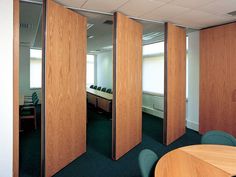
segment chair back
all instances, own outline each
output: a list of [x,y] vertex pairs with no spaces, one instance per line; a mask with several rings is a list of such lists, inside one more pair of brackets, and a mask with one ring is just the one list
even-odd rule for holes
[[111,89],[107,89],[106,93],[107,91],[107,93],[111,93]]
[[157,157],[156,153],[149,149],[145,149],[141,151],[139,155],[139,165],[142,176],[143,177],[149,177],[154,176],[154,168],[158,159],[158,155]]
[[93,90],[94,86],[95,85],[90,85],[90,89],[91,87]]
[[100,91],[106,92],[106,88],[105,87],[101,89],[103,90]]
[[209,131],[202,136],[201,141],[202,144],[216,144],[223,145],[236,146],[236,139],[231,135],[223,131],[213,130],[214,131]]
[[97,90],[99,90],[100,92],[101,88],[100,85],[98,88],[97,86]]
[[93,88],[93,89],[97,89],[97,88],[96,84]]

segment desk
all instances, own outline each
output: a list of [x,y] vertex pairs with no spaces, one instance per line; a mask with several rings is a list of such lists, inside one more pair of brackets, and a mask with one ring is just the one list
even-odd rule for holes
[[231,177],[236,175],[236,147],[219,145],[195,145],[191,146],[188,146],[177,149],[170,152],[163,156],[158,162],[155,169],[155,177]]
[[87,88],[86,91],[87,91],[87,95],[88,103],[92,104],[96,107],[98,107],[102,109],[107,112],[111,112],[112,108],[111,103],[112,105],[112,101],[113,95],[109,93],[104,92],[89,88]]

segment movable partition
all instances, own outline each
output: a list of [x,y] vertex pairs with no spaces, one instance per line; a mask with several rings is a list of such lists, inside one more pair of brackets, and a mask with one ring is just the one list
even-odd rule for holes
[[44,20],[45,30],[45,56],[44,60],[45,74],[43,83],[45,83],[44,88],[45,120],[45,176],[48,177],[52,176],[86,151],[86,58],[87,36],[87,25],[86,18],[70,10],[65,8],[51,0],[47,0],[45,6],[46,4],[46,24]]
[[112,135],[113,147],[112,153],[113,159],[117,160],[118,159],[134,147],[141,142],[142,136],[142,32],[143,28],[141,24],[135,21],[120,13],[115,13],[114,16],[113,44],[113,103],[112,110],[113,108],[112,129],[113,133]]
[[165,63],[164,65],[165,75],[164,102],[165,109],[164,112],[164,123],[163,134],[164,144],[168,145],[180,137],[185,133],[186,108],[186,33],[185,28],[176,26],[176,25],[169,23],[165,23]]
[[219,26],[201,30],[200,33],[200,96],[199,127],[200,133],[204,134],[206,132],[212,130],[221,130],[236,136],[236,127],[235,129],[236,121],[236,72],[235,68],[236,64],[236,49],[235,51],[236,43],[236,22],[228,24]]

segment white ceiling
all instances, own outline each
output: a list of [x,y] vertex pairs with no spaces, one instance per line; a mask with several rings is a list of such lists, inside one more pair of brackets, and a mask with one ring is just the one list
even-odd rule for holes
[[[89,39],[88,37],[87,48],[88,53],[92,53],[91,51],[97,51],[93,53],[105,52],[106,51],[111,50],[111,48],[109,49],[104,49],[104,47],[107,47],[112,45],[112,25],[105,24],[103,23],[107,20],[113,20],[113,17],[109,15],[104,15],[96,13],[77,11],[79,13],[87,17],[88,23],[93,25],[92,27],[88,29],[87,34],[89,36],[93,36],[93,38]],[[159,32],[163,35],[161,36],[155,37],[149,40],[143,41],[143,45],[148,44],[160,41],[163,41],[164,35],[164,24],[160,23],[152,22],[139,21],[141,20],[137,21],[143,24],[143,35],[148,34],[154,32]]]
[[42,9],[41,5],[37,4],[36,4],[21,2],[20,5],[20,25],[21,23],[20,32],[20,41],[21,45],[25,45],[31,47],[41,48],[41,32],[42,34],[41,27],[41,17]]
[[89,10],[98,11],[106,13],[112,13],[116,11],[120,11],[127,15],[144,19],[165,22],[172,22],[179,25],[196,29],[206,28],[207,27],[226,23],[236,21],[236,16],[232,16],[227,14],[228,13],[236,10],[236,0],[55,0],[58,2],[66,6],[69,6],[75,8],[79,8]]

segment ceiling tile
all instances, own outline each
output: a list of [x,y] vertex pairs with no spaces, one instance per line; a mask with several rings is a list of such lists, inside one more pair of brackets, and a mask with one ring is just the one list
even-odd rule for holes
[[178,5],[184,7],[193,9],[207,4],[216,0],[175,0],[173,1],[169,4],[173,4]]
[[113,12],[125,3],[128,1],[126,0],[89,0],[81,7],[85,9],[98,11],[105,12]]
[[233,19],[222,16],[214,15],[207,13],[195,10],[193,10],[182,14],[182,15],[177,16],[170,18],[170,20],[176,23],[183,24],[188,24],[188,26],[193,27],[195,26],[204,27],[216,25],[218,25],[224,23],[228,23],[226,22],[233,21],[231,20]]
[[87,0],[57,0],[55,1],[66,6],[68,6],[76,8],[80,8]]
[[134,0],[129,0],[128,2],[121,6],[118,10],[130,16],[134,16],[138,17],[143,14],[153,10],[158,7],[165,4],[164,2],[151,0],[138,0],[140,1]]
[[175,5],[167,4],[160,7],[161,8],[156,8],[156,9],[150,12],[143,15],[142,18],[144,18],[154,20],[160,20],[164,21],[169,19],[170,17],[178,15],[190,10],[190,9],[182,7]]
[[197,9],[199,10],[210,13],[217,14],[226,14],[228,13],[236,10],[236,0],[215,0],[215,1],[199,8]]

